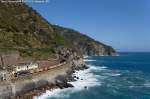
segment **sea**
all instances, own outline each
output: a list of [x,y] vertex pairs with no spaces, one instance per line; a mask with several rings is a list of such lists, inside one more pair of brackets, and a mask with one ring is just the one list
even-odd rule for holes
[[36,99],[150,99],[150,53],[146,52],[125,52],[123,53],[119,53],[119,55],[117,56],[89,56],[84,59],[84,60],[89,67],[89,69],[81,71],[78,71],[73,74],[79,77],[79,80],[70,83],[74,85],[74,88],[59,89],[49,90],[48,90],[40,96],[38,97],[33,97]]

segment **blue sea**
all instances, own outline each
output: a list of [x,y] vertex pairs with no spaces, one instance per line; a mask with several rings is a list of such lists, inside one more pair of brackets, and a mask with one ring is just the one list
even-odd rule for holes
[[[150,53],[143,52],[139,53],[119,53],[119,56],[90,56],[86,58],[85,59],[86,64],[91,68],[88,69],[83,71],[79,71],[74,74],[80,78],[81,79],[75,82],[69,82],[71,83],[76,87],[72,88],[62,89],[57,89],[50,91],[48,91],[40,96],[35,98],[40,99],[150,99]],[[84,87],[86,86],[87,88]]]

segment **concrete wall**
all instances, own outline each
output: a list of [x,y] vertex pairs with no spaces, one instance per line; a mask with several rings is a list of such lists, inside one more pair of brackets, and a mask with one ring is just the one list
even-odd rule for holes
[[8,97],[12,95],[12,88],[10,84],[8,83],[9,84],[4,83],[6,84],[0,83],[0,99],[8,99]]
[[[16,81],[12,82],[4,83],[6,85],[0,84],[0,99],[5,99],[5,98],[7,99],[7,96],[14,95],[19,95],[25,92],[31,91],[32,90],[38,87],[43,86],[47,84],[54,84],[56,81],[56,77],[60,76],[61,75],[66,75],[68,70],[72,69],[70,68],[72,63],[71,62],[69,63],[64,65],[51,70],[47,71],[40,72],[33,75],[32,76],[30,79],[23,79]],[[83,64],[83,60],[81,59],[78,61],[74,61],[76,65],[77,64],[78,65]]]
[[32,90],[38,87],[43,86],[47,84],[51,84],[53,83],[54,85],[55,81],[55,78],[60,75],[66,75],[66,72],[71,68],[67,66],[69,65],[63,65],[65,66],[61,66],[55,69],[54,69],[47,71],[40,72],[33,75],[29,78],[22,79],[12,82],[7,82],[6,84],[6,82],[2,84],[0,84],[0,99],[6,99],[3,97],[6,97],[12,95],[19,95],[25,92],[31,91]]

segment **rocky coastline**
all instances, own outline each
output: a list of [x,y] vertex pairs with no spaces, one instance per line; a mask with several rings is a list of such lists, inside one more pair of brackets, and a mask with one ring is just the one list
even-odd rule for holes
[[[2,4],[0,1],[0,32],[1,36],[0,41],[1,48],[0,49],[0,66],[1,74],[10,74],[10,71],[2,71],[4,70],[12,68],[14,64],[14,57],[18,57],[17,52],[21,58],[21,59],[26,58],[30,58],[34,60],[39,60],[44,59],[48,60],[50,58],[57,58],[62,61],[59,63],[65,62],[66,64],[55,68],[50,70],[43,69],[40,72],[25,76],[25,79],[20,78],[15,81],[11,81],[11,76],[8,76],[9,79],[1,79],[6,81],[0,82],[0,99],[31,99],[35,96],[38,96],[43,93],[47,90],[50,90],[58,88],[62,89],[74,86],[67,82],[75,81],[80,78],[72,75],[75,71],[87,69],[88,68],[83,60],[83,55],[97,56],[98,55],[116,55],[116,51],[112,47],[95,40],[88,36],[77,31],[73,29],[67,28],[57,25],[51,24],[44,18],[35,10],[30,6],[24,3]],[[12,57],[9,56],[13,53]],[[8,78],[2,76],[2,78]],[[7,65],[3,63],[8,63]]]
[[71,82],[76,81],[80,78],[75,76],[72,74],[76,72],[76,71],[88,69],[89,68],[84,62],[83,64],[77,65],[76,64],[72,65],[70,69],[66,72],[66,75],[60,75],[55,78],[55,83],[48,83],[41,86],[33,90],[31,90],[27,92],[21,94],[10,98],[15,99],[33,99],[34,96],[40,96],[41,94],[46,92],[46,90],[50,90],[59,89],[57,88],[62,89],[71,87],[75,87],[73,85],[68,82]]
[[[38,73],[30,77],[32,78],[28,79],[20,80],[13,82],[8,82],[8,84],[2,85],[4,84],[0,84],[0,99],[33,99],[35,95],[36,96],[39,96],[46,92],[47,90],[62,89],[71,87],[75,87],[69,82],[79,81],[77,80],[83,80],[73,74],[77,72],[76,71],[84,70],[89,68],[85,63],[83,59],[85,59],[81,55],[74,52],[62,50],[60,50],[59,54],[65,63],[65,64],[56,68],[51,69],[48,71],[43,71],[45,72]],[[87,86],[82,86],[85,88],[87,88]]]

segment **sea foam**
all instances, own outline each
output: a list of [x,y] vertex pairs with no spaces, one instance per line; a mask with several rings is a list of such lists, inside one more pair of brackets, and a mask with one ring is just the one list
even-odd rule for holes
[[149,81],[145,81],[147,82],[143,85],[146,87],[150,87],[150,82]]
[[72,75],[79,77],[79,79],[78,80],[73,82],[68,82],[70,83],[74,86],[73,88],[57,89],[51,90],[53,91],[48,90],[40,96],[36,97],[38,96],[34,97],[34,99],[42,99],[53,98],[57,99],[70,97],[70,94],[76,92],[84,90],[87,90],[92,87],[96,86],[100,86],[102,84],[98,81],[97,76],[98,75],[95,75],[91,72],[92,68],[91,66],[89,69],[77,71]]
[[88,59],[84,59],[85,62],[90,62],[95,61],[97,60]]
[[91,68],[89,69],[92,71],[99,71],[106,70],[108,68],[105,66],[100,66],[90,65],[86,65]]

